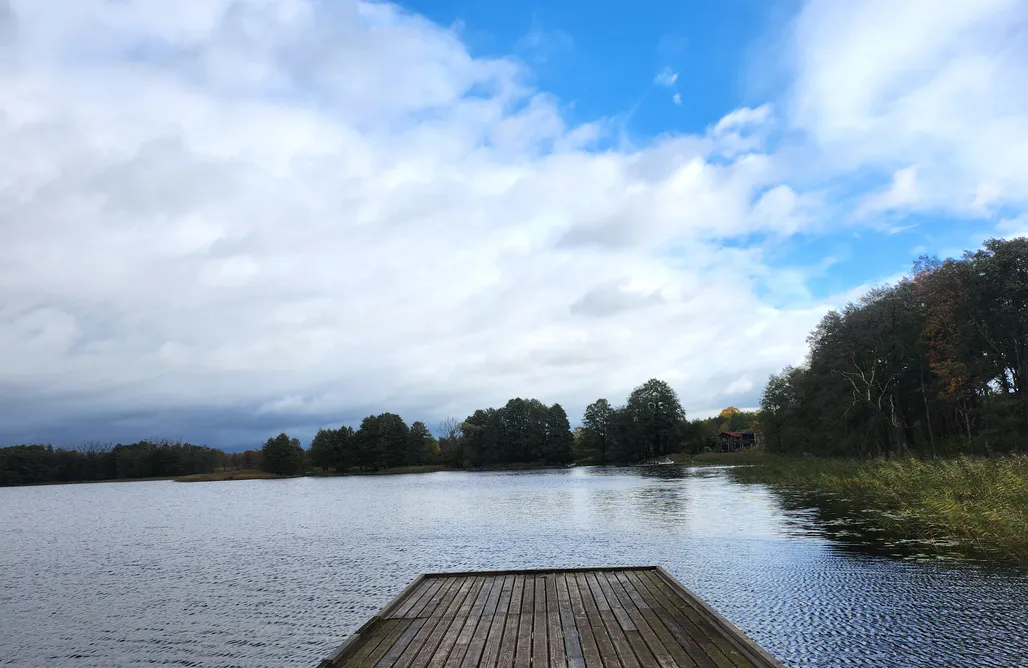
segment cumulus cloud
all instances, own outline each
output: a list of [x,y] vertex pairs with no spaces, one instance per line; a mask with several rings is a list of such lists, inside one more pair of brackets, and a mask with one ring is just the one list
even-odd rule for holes
[[669,67],[666,67],[658,73],[653,82],[660,86],[669,87],[674,86],[678,78],[678,74]]
[[[74,433],[70,423],[128,440],[176,423],[175,435],[237,439],[246,425],[307,428],[354,418],[357,410],[391,410],[429,421],[526,394],[565,403],[573,410],[603,393],[617,398],[650,376],[671,373],[687,403],[706,399],[704,381],[714,373],[773,369],[802,355],[802,337],[819,310],[762,308],[755,289],[766,277],[734,267],[713,240],[753,228],[753,197],[775,179],[773,167],[756,155],[716,166],[708,161],[718,142],[710,137],[670,138],[636,151],[592,153],[587,146],[603,133],[603,123],[569,127],[556,100],[526,84],[530,77],[515,60],[471,57],[454,32],[387,4],[187,0],[170,13],[150,3],[85,0],[56,13],[50,3],[14,2],[18,32],[0,84],[0,220],[6,239],[0,250],[0,386],[8,400],[0,427],[7,439]],[[769,323],[759,342],[726,323],[739,311]]]
[[920,190],[918,180],[918,168],[914,165],[895,172],[888,187],[881,191],[868,195],[860,206],[859,213],[863,215],[914,206],[920,201]]
[[674,95],[673,93],[672,99],[673,103],[677,105],[681,105],[682,103],[681,96],[679,93],[675,93]]
[[[389,410],[430,423],[519,395],[563,402],[573,417],[596,396],[618,400],[650,376],[672,381],[691,414],[715,411],[725,404],[755,405],[761,378],[804,355],[804,335],[836,299],[810,300],[802,270],[767,266],[761,249],[722,243],[760,233],[784,235],[825,225],[824,194],[803,184],[860,169],[881,170],[885,179],[915,164],[918,200],[987,211],[1016,202],[1026,191],[1016,149],[1024,131],[1025,97],[1002,82],[1021,80],[1023,45],[998,26],[1023,26],[1023,6],[991,0],[952,13],[893,11],[915,44],[905,46],[870,3],[808,3],[795,24],[796,82],[785,100],[729,112],[702,134],[661,136],[638,147],[611,149],[609,119],[569,125],[558,99],[533,87],[522,59],[471,56],[458,33],[389,4],[359,2],[183,0],[174,9],[141,0],[54,2],[0,0],[0,395],[0,440],[179,437],[247,447],[281,428],[308,437],[316,426],[356,421],[367,412]],[[791,147],[768,140],[782,118],[810,143]],[[878,57],[877,43],[897,61]]]
[[714,126],[714,134],[723,135],[729,132],[737,131],[764,124],[770,119],[772,112],[771,104],[764,104],[755,108],[744,107],[735,110],[720,119]]
[[988,206],[1024,206],[1028,199],[1028,172],[1018,166],[1023,163],[1023,146],[1028,145],[1028,88],[1009,85],[1028,78],[1028,5],[1017,0],[979,0],[948,3],[944,12],[931,0],[869,0],[841,3],[830,0],[809,0],[798,15],[791,40],[797,76],[788,104],[791,124],[809,134],[820,149],[824,169],[832,171],[873,167],[891,172],[917,164],[919,192],[915,208],[941,208],[960,214],[981,215]]

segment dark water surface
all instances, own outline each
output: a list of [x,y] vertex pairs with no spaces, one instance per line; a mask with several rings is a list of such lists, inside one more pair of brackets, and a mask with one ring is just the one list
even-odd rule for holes
[[990,564],[923,558],[923,548],[889,544],[883,538],[864,550],[862,538],[813,509],[759,485],[738,485],[718,469],[574,469],[557,471],[267,480],[183,484],[167,481],[0,489],[0,666],[313,666],[421,571],[610,565],[662,565],[789,666],[1028,666],[1028,572]]

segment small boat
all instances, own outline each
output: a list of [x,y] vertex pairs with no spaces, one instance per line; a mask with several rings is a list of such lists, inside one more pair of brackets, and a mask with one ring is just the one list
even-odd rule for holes
[[675,462],[666,456],[660,459],[654,459],[634,464],[630,464],[630,466],[637,467],[667,466],[675,465]]

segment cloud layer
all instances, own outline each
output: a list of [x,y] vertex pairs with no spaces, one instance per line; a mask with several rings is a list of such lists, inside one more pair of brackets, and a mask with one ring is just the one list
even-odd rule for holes
[[[728,404],[752,406],[768,372],[802,359],[805,335],[831,302],[813,302],[790,268],[768,266],[764,246],[734,242],[825,230],[835,212],[823,202],[839,183],[823,177],[873,168],[883,191],[866,193],[863,217],[888,209],[938,206],[985,215],[998,207],[1023,206],[1028,176],[1016,167],[1015,139],[1028,146],[1023,90],[1001,95],[1024,66],[1010,22],[1026,23],[1019,3],[979,3],[929,30],[910,18],[914,47],[872,22],[874,3],[844,12],[834,3],[810,3],[795,21],[795,86],[773,104],[733,110],[702,135],[664,136],[639,147],[619,147],[608,119],[569,126],[555,97],[533,88],[528,67],[516,59],[471,57],[456,33],[388,4],[355,2],[183,0],[173,12],[143,1],[0,2],[0,394],[0,440],[112,438],[126,440],[161,433],[235,447],[281,429],[310,430],[386,409],[431,423],[520,395],[563,402],[573,416],[599,395],[619,401],[633,386],[655,375],[673,383],[690,413],[707,413]],[[853,57],[873,40],[885,40],[888,56],[913,63],[899,75],[886,57]],[[987,144],[978,147],[965,123],[976,123]]]

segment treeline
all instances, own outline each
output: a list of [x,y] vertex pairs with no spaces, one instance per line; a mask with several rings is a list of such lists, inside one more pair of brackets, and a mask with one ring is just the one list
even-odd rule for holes
[[57,482],[97,481],[122,479],[170,477],[202,473],[210,473],[220,468],[250,468],[259,466],[260,454],[253,451],[229,454],[210,447],[165,440],[148,440],[125,445],[89,444],[77,449],[55,448],[51,445],[22,445],[0,448],[0,486]]
[[511,464],[561,464],[573,461],[573,438],[566,412],[559,404],[547,406],[538,400],[515,398],[501,408],[478,409],[463,421],[448,418],[439,427],[440,438],[436,439],[423,422],[417,421],[408,426],[398,414],[384,413],[364,418],[357,430],[344,426],[337,429],[321,429],[313,439],[307,456],[313,466],[338,472],[361,472],[427,465],[440,465],[456,468],[473,468]]
[[[343,473],[354,471],[358,472],[439,463],[439,445],[423,422],[417,421],[408,426],[398,414],[386,413],[365,417],[356,431],[351,427],[343,426],[338,429],[320,429],[312,439],[307,455],[310,463],[319,468]],[[279,449],[283,448],[280,435]]]
[[458,425],[452,420],[444,422],[439,443],[441,462],[456,467],[475,467],[516,464],[565,464],[573,461],[573,437],[566,412],[558,402],[548,406],[536,399],[510,399],[502,408],[479,409]]
[[810,349],[805,365],[772,375],[762,396],[761,427],[769,450],[798,454],[805,452],[837,456],[862,456],[988,454],[1025,450],[1028,429],[1028,239],[988,240],[980,251],[966,252],[958,259],[919,258],[910,277],[893,286],[875,289],[839,312],[828,313],[808,338]]

